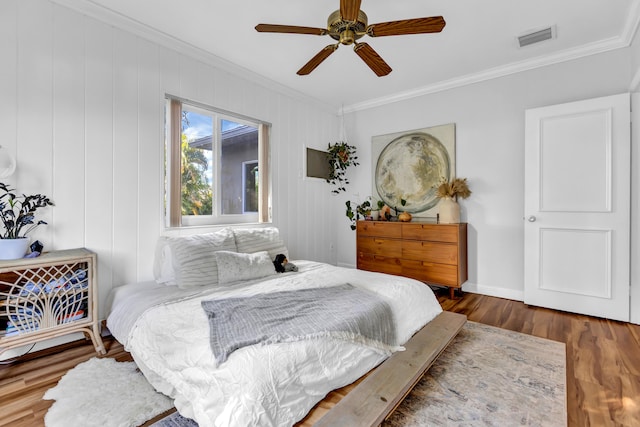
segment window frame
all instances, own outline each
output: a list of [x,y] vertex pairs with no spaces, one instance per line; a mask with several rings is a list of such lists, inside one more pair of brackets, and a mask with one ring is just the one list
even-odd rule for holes
[[[242,182],[241,187],[244,192],[247,186],[247,166],[255,164],[258,168],[258,183],[260,179],[259,174],[259,168],[260,162],[256,159],[251,160],[247,160],[242,162],[240,167],[242,168],[241,170]],[[243,198],[243,205],[242,209],[244,214],[250,213],[254,213],[256,211],[247,211],[247,198]],[[258,199],[258,209],[260,204],[260,202]]]
[[[177,228],[236,224],[271,223],[271,184],[269,139],[271,124],[264,121],[224,110],[194,101],[166,94],[165,99],[165,164],[164,171],[165,183],[164,192],[165,198],[164,223],[166,228]],[[220,196],[222,192],[221,168],[222,148],[222,130],[220,124],[222,120],[226,120],[257,127],[258,131],[258,173],[259,177],[258,192],[258,213],[254,212],[235,214],[222,214],[222,201]],[[212,215],[182,215],[181,182],[181,155],[182,119],[183,103],[195,110],[200,110],[214,117],[212,141],[212,158],[213,180],[212,190],[214,195]],[[243,212],[245,203],[243,195]]]

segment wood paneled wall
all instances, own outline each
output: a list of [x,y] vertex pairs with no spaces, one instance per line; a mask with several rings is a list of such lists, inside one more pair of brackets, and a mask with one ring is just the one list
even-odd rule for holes
[[163,231],[164,96],[168,93],[271,123],[271,153],[274,225],[279,227],[293,258],[336,263],[332,231],[335,218],[329,213],[335,201],[324,181],[303,179],[303,145],[324,150],[328,142],[335,141],[338,133],[337,110],[289,92],[260,78],[252,79],[250,71],[235,72],[233,66],[210,57],[194,58],[192,48],[188,54],[107,24],[46,0],[3,0],[0,4],[0,113],[1,145],[17,158],[18,168],[15,174],[3,181],[17,187],[20,192],[47,194],[57,204],[41,217],[50,224],[37,230],[32,237],[42,241],[48,250],[84,246],[98,253],[98,280],[102,317],[106,297],[113,286],[151,279],[154,249],[157,238]]

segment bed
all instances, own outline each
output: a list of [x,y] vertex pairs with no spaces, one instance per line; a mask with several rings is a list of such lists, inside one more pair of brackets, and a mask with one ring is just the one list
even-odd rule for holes
[[[331,391],[351,384],[392,356],[400,354],[411,337],[441,314],[442,310],[430,288],[412,279],[340,267],[304,260],[293,261],[298,271],[279,273],[266,263],[279,253],[288,254],[276,228],[227,229],[205,235],[160,239],[156,253],[153,281],[122,286],[111,291],[107,326],[115,338],[125,346],[151,384],[159,391],[174,399],[175,406],[182,415],[196,420],[201,427],[239,425],[290,426],[303,419],[313,407]],[[205,308],[209,302],[263,298],[269,295],[301,294],[315,291],[330,292],[343,287],[373,295],[388,308],[392,319],[391,341],[349,335],[315,334],[289,339],[274,339],[239,347],[222,358],[212,350],[212,322]]]

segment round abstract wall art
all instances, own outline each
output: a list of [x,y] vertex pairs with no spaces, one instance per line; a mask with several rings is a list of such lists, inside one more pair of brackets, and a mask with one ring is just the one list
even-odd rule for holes
[[[414,132],[401,135],[394,139],[383,149],[378,158],[374,173],[375,187],[380,198],[388,205],[412,213],[422,212],[432,208],[440,201],[436,196],[436,186],[440,181],[441,177],[450,177],[452,165],[448,151],[439,139],[430,134],[421,132]],[[401,199],[407,200],[405,206],[401,207]]]

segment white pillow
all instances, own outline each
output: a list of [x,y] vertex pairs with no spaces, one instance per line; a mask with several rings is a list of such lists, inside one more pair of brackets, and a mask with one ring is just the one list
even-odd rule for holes
[[233,230],[237,247],[237,251],[243,253],[253,253],[263,251],[267,251],[272,260],[275,259],[276,254],[284,254],[288,259],[288,251],[282,239],[280,238],[278,229],[274,227],[264,227],[262,228],[238,228]]
[[175,271],[173,267],[172,260],[171,249],[169,243],[169,238],[161,235],[158,239],[156,246],[154,259],[153,272],[155,281],[160,284],[171,285],[177,285]]
[[277,274],[274,265],[267,251],[263,251],[250,254],[224,251],[217,251],[215,255],[218,267],[218,279],[220,284],[224,284],[238,281],[255,279]]
[[236,247],[233,233],[230,229],[226,228],[217,232],[197,235],[174,237],[169,237],[168,242],[171,253],[171,260],[172,266],[175,271],[175,280],[179,288],[210,285],[218,283],[218,269],[215,255],[215,251],[236,251]]

